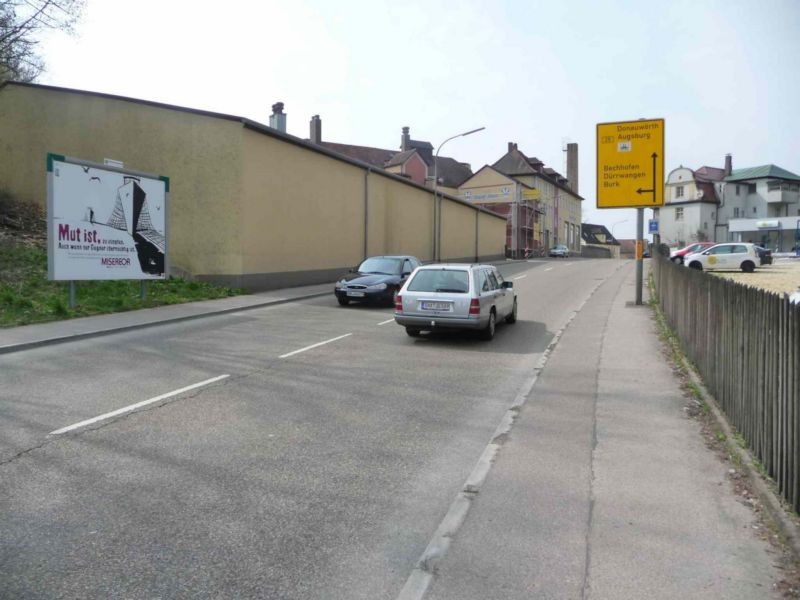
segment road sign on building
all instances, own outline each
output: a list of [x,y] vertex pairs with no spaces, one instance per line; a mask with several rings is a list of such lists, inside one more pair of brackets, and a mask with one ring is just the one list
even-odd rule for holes
[[597,208],[630,208],[659,207],[663,205],[664,176],[664,119],[654,119],[597,124]]

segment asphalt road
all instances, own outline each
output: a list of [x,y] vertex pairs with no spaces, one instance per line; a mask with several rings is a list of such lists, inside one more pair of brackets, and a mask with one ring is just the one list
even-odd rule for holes
[[[509,264],[501,268],[519,294],[519,322],[499,327],[494,341],[486,343],[468,335],[440,335],[414,340],[392,321],[392,308],[338,307],[334,296],[80,341],[0,356],[0,597],[11,598],[395,598],[510,404],[530,376],[543,351],[568,319],[621,264],[617,261],[568,259]],[[223,379],[159,400],[141,409],[57,435],[52,431],[225,374]]]

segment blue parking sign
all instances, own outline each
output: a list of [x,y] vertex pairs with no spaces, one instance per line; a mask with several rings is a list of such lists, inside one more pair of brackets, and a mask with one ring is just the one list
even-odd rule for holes
[[659,229],[658,228],[658,220],[654,219],[650,219],[649,222],[649,233],[658,233]]

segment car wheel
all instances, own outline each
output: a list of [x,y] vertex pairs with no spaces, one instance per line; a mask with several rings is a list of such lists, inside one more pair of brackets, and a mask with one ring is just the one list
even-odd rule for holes
[[415,338],[417,338],[421,336],[421,330],[416,328],[408,327],[406,327],[406,332],[408,336]]
[[750,273],[754,272],[755,268],[755,266],[753,262],[749,261],[744,261],[741,266],[741,270],[746,273]]
[[338,297],[337,295],[337,300],[340,305],[343,306],[347,306],[349,303],[349,299],[344,297]]
[[495,334],[496,324],[496,314],[494,308],[493,308],[490,313],[488,322],[485,328],[481,332],[481,338],[488,341],[493,339]]
[[690,263],[690,268],[700,271],[702,271],[703,270],[702,265],[700,262],[695,262],[697,261]]
[[671,259],[672,262],[679,265],[683,264],[683,258],[681,257],[675,257]]
[[515,323],[517,319],[517,300],[515,297],[514,301],[512,311],[505,319],[505,323],[511,324]]

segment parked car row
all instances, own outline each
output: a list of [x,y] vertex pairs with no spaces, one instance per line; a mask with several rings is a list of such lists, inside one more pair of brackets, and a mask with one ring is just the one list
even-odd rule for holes
[[[694,254],[704,254],[705,251],[719,245],[728,248],[732,245],[742,245],[742,243],[731,243],[719,244],[715,242],[697,242],[680,249],[671,251],[670,256],[670,260],[677,264],[684,264],[687,256]],[[773,264],[772,251],[754,244],[748,243],[754,247],[758,260],[758,265]],[[703,266],[703,262],[701,258],[694,267]],[[725,253],[731,253],[727,250],[721,250]],[[714,255],[721,251],[714,251]]]
[[[765,250],[751,243],[721,243],[712,245],[700,251],[687,254],[682,257],[683,265],[698,270],[707,270],[740,269],[744,272],[750,273],[754,271],[757,264],[766,264],[762,262],[768,258]],[[768,259],[771,263],[771,252]]]
[[410,337],[419,337],[423,332],[461,330],[477,331],[483,339],[490,340],[494,337],[497,324],[501,321],[511,324],[517,320],[517,298],[512,282],[505,281],[496,266],[481,264],[436,264],[422,265],[414,256],[383,256],[369,258],[336,282],[334,292],[339,304],[346,305],[352,300],[379,303],[394,303],[396,323],[404,327]]

